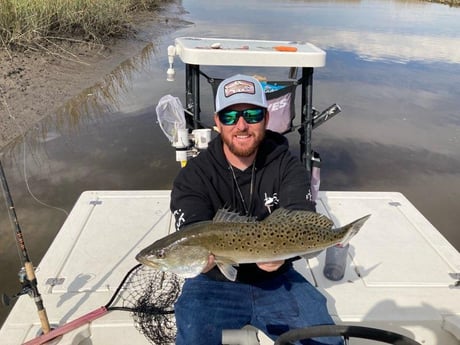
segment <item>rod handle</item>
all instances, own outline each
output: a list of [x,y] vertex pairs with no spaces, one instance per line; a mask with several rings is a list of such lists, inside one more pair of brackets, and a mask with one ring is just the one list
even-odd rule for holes
[[44,334],[50,333],[51,329],[45,307],[44,309],[38,310],[38,314],[40,321],[42,330]]
[[32,262],[29,261],[24,263],[27,278],[34,288],[35,297],[34,295],[35,302],[37,306],[37,310],[41,325],[42,330],[44,334],[49,333],[51,329],[46,311],[46,309],[44,308],[42,299],[36,287],[37,283],[34,268]]
[[24,267],[26,272],[26,276],[29,281],[32,282],[36,280],[36,278],[34,268],[32,262],[29,261],[24,263]]

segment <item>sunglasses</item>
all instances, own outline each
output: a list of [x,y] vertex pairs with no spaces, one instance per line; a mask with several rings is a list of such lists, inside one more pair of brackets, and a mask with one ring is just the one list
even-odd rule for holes
[[260,122],[264,119],[265,115],[265,109],[259,108],[253,108],[255,109],[237,110],[224,110],[218,113],[219,118],[220,122],[224,125],[233,125],[237,123],[240,117],[243,117],[245,121],[249,124],[255,124]]

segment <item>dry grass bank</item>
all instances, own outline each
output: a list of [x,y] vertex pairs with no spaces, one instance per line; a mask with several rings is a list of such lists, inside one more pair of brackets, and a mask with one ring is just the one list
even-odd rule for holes
[[56,0],[52,1],[46,0],[1,0],[0,5],[0,42],[4,49],[38,49],[46,47],[50,44],[55,44],[62,40],[80,40],[100,43],[110,37],[119,37],[130,33],[133,28],[129,25],[133,16],[140,11],[151,11],[156,9],[164,3],[170,2],[170,0]]

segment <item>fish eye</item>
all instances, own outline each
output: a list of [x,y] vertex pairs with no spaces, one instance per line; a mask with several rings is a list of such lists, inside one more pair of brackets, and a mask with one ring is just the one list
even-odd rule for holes
[[163,259],[165,257],[165,253],[163,249],[159,250],[155,253],[157,259]]

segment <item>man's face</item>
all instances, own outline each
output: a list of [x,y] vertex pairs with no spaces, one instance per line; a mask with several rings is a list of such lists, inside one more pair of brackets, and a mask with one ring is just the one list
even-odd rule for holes
[[[224,144],[231,153],[238,157],[249,157],[256,153],[257,149],[265,134],[266,125],[268,121],[268,112],[260,122],[252,124],[247,123],[241,115],[235,124],[231,125],[223,125],[216,114],[215,118],[216,126],[218,127]],[[238,104],[226,108],[225,111],[232,110],[240,111],[250,109],[257,109],[258,107],[248,104]]]

